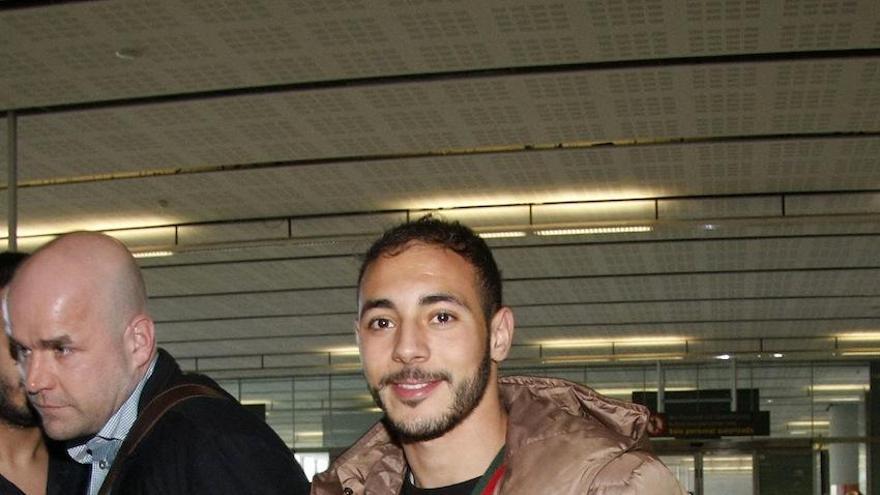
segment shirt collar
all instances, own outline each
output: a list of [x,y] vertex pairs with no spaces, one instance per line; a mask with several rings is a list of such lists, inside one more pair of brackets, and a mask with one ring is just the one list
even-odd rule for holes
[[[76,461],[83,464],[87,464],[101,460],[112,464],[118,449],[132,427],[137,418],[139,400],[144,387],[154,370],[158,356],[154,356],[144,376],[121,407],[117,410],[94,437],[84,444],[78,445],[68,449],[69,455]],[[97,455],[100,450],[102,455]]]

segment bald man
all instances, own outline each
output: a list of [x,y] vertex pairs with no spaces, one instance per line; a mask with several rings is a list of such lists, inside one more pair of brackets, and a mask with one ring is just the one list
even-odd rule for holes
[[78,462],[92,465],[88,495],[97,495],[116,459],[117,451],[151,400],[176,385],[190,383],[205,385],[221,393],[222,397],[199,396],[180,402],[158,420],[131,455],[120,461],[110,491],[119,494],[157,493],[190,494],[307,494],[309,483],[287,447],[267,425],[245,409],[206,376],[183,374],[171,355],[156,346],[154,323],[147,311],[143,279],[133,257],[119,241],[101,234],[80,232],[62,236],[33,254],[16,273],[3,304],[29,399],[39,413],[47,436],[69,442],[68,454]]
[[[0,331],[0,495],[20,495],[43,494],[58,495],[70,493],[69,489],[78,481],[81,487],[85,473],[63,453],[47,444],[39,427],[39,418],[29,405],[19,372],[11,352],[10,342],[5,332]],[[17,266],[27,256],[23,253],[3,252],[0,256],[0,293],[4,290]]]

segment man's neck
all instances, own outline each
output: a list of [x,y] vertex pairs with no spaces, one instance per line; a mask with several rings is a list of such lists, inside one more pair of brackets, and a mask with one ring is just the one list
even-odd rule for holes
[[409,443],[403,445],[407,462],[414,476],[416,485],[423,488],[433,488],[447,486],[481,476],[490,465],[499,451],[504,446],[507,429],[507,415],[498,395],[497,387],[489,386],[482,402],[469,416],[452,430],[440,437],[429,441]]
[[6,478],[26,493],[44,493],[48,466],[48,454],[41,431],[38,427],[21,427],[0,422],[0,473]]

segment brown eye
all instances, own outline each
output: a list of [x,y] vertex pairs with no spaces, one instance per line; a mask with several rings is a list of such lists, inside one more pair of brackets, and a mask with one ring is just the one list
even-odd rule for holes
[[441,324],[446,324],[451,322],[455,319],[454,318],[451,314],[443,312],[436,314],[435,319],[436,321]]
[[369,324],[369,328],[378,329],[386,329],[392,327],[392,323],[391,320],[384,318],[378,318],[371,320]]

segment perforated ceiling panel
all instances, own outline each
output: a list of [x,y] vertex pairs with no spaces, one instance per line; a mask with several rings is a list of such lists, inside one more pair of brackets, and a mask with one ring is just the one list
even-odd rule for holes
[[[333,375],[366,395],[353,353],[357,273],[362,253],[383,228],[430,211],[508,237],[488,239],[504,272],[506,296],[519,321],[510,369],[563,374],[619,389],[645,383],[662,353],[674,353],[668,383],[728,387],[715,355],[733,352],[740,366],[753,366],[769,396],[810,408],[809,400],[786,394],[774,376],[790,376],[774,359],[851,366],[844,351],[877,349],[846,334],[880,330],[880,220],[880,12],[872,0],[789,1],[535,0],[416,2],[400,0],[198,0],[190,2],[105,0],[101,2],[0,3],[0,134],[4,136],[10,108],[18,120],[18,217],[22,248],[32,249],[58,233],[76,229],[108,230],[139,252],[168,249],[170,256],[141,259],[161,342],[180,357],[184,366],[227,378]],[[289,434],[320,425],[321,404],[279,397],[304,423],[276,425]],[[553,348],[559,339],[606,339],[593,347]],[[309,401],[329,392],[326,383],[298,384]],[[8,189],[0,189],[0,229],[6,230]],[[645,345],[645,337],[674,338],[669,347]],[[794,418],[791,404],[781,404],[773,418]],[[367,407],[369,400],[338,396],[353,408]],[[6,172],[6,139],[0,139],[0,167]],[[791,379],[803,380],[804,365],[792,365]],[[853,377],[829,367],[828,381]],[[693,362],[707,370],[702,379],[692,378]],[[562,371],[560,357],[579,369]]]
[[589,140],[612,140],[834,132],[880,129],[880,116],[864,113],[864,101],[880,100],[880,59],[840,61],[797,62],[622,70],[500,77],[474,80],[414,83],[291,92],[29,116],[20,118],[20,145],[22,178],[40,178],[133,170],[275,162],[323,157],[370,156],[516,144],[548,144]]
[[[376,211],[385,209],[527,203],[600,199],[843,189],[858,189],[878,184],[876,157],[880,152],[880,138],[768,141],[753,144],[731,143],[558,151],[328,164],[259,170],[186,175],[22,189],[20,195],[22,220],[35,228],[57,222],[68,223],[69,228],[88,228],[97,216],[117,225],[133,218],[162,223],[340,212]],[[305,236],[311,231],[303,224]]]
[[830,49],[872,45],[878,35],[870,0],[801,5],[797,2],[736,1],[724,6],[711,0],[670,3],[655,1],[540,2],[536,1],[462,3],[407,2],[392,0],[381,2],[278,2],[267,0],[248,2],[208,1],[184,3],[153,1],[135,5],[120,0],[96,3],[76,3],[45,9],[12,10],[0,14],[0,31],[7,38],[0,53],[3,73],[15,75],[4,80],[0,106],[30,106],[260,85],[474,69],[637,59],[659,59],[677,56]]

